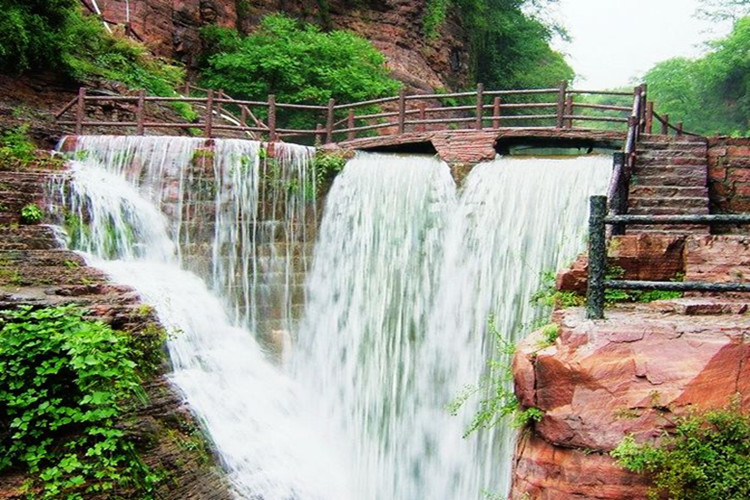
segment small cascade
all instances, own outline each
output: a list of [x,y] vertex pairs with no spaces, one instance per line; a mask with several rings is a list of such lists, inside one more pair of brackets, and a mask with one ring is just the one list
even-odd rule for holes
[[361,154],[346,165],[329,193],[308,285],[309,300],[299,337],[300,349],[295,360],[296,373],[320,399],[320,405],[350,442],[350,458],[355,467],[356,499],[480,498],[482,491],[506,492],[508,477],[511,433],[501,427],[461,440],[476,408],[468,404],[458,418],[449,416],[446,406],[469,384],[477,384],[495,348],[492,336],[487,334],[487,318],[495,316],[497,328],[510,343],[543,312],[529,303],[533,292],[539,288],[541,271],[557,269],[581,251],[588,195],[605,192],[610,170],[610,159],[532,160],[501,159],[474,167],[457,199],[447,165],[430,157]]
[[[315,417],[307,396],[292,379],[271,362],[247,326],[261,324],[254,312],[243,309],[243,304],[263,304],[262,299],[278,300],[279,318],[290,325],[290,281],[294,243],[303,243],[314,194],[308,184],[309,148],[290,147],[271,160],[263,157],[261,144],[247,141],[216,141],[212,150],[202,150],[204,140],[174,138],[114,137],[80,137],[72,156],[71,179],[61,180],[54,190],[64,198],[65,217],[73,245],[85,252],[90,263],[106,271],[115,281],[133,286],[154,309],[171,334],[167,344],[174,372],[169,376],[187,400],[212,439],[238,498],[274,499],[347,500],[352,498],[336,446],[336,437],[327,432],[327,425]],[[265,255],[251,253],[264,245],[272,249]]]

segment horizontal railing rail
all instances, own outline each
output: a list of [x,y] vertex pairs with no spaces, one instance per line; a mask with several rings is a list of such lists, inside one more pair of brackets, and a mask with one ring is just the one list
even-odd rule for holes
[[604,319],[605,289],[716,292],[750,292],[750,283],[717,283],[694,281],[685,281],[681,282],[618,280],[606,279],[607,263],[607,245],[606,226],[611,225],[703,225],[726,224],[750,224],[750,213],[740,214],[694,215],[607,215],[607,196],[592,196],[590,200],[589,213],[588,279],[586,313],[588,319]]
[[[374,135],[385,136],[446,130],[478,130],[522,127],[526,128],[591,130],[600,129],[618,130],[619,126],[626,125],[631,136],[635,127],[639,133],[647,133],[647,123],[662,122],[663,117],[653,112],[652,103],[645,107],[645,86],[636,87],[634,92],[569,89],[564,81],[556,88],[505,90],[485,90],[481,84],[473,91],[408,95],[402,90],[399,95],[345,104],[330,99],[327,104],[289,103],[276,102],[276,95],[269,95],[265,101],[236,99],[221,91],[186,85],[182,90],[183,95],[164,97],[146,95],[143,90],[134,95],[92,95],[83,87],[77,96],[54,114],[59,124],[73,127],[76,134],[81,134],[88,128],[134,127],[136,134],[144,134],[147,129],[191,130],[192,134],[210,137],[229,134],[250,133],[254,137],[273,141],[295,137],[317,142],[349,141]],[[157,107],[188,105],[193,109],[194,119],[177,120],[146,118]],[[126,113],[111,121],[104,120],[99,112],[93,120],[91,106],[107,106],[120,106]],[[584,96],[603,96],[614,101],[599,103],[580,100]],[[634,95],[634,107],[618,104],[616,100]],[[665,128],[680,133],[680,128],[670,124]],[[292,115],[303,120],[290,121]]]

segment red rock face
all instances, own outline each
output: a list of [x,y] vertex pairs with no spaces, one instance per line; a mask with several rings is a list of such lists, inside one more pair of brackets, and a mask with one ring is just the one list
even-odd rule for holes
[[[515,390],[523,405],[538,407],[545,416],[517,445],[512,498],[520,498],[527,493],[533,498],[570,498],[582,495],[586,498],[644,498],[645,480],[618,467],[607,454],[627,435],[633,434],[638,442],[655,440],[673,425],[674,418],[695,408],[708,409],[726,407],[738,393],[744,408],[750,408],[750,347],[745,336],[750,329],[750,316],[736,314],[687,316],[664,313],[664,306],[651,307],[647,305],[635,310],[607,310],[607,320],[593,322],[584,319],[582,309],[570,309],[557,313],[561,334],[555,345],[540,349],[538,336],[532,335],[520,345],[514,363]],[[725,310],[739,312],[746,310],[746,306]],[[674,302],[694,302],[699,299],[680,299]]]
[[127,20],[127,8],[129,3],[131,29],[159,55],[183,61],[190,67],[194,66],[201,47],[198,31],[202,26],[214,24],[230,27],[238,27],[247,32],[252,31],[264,15],[273,12],[283,12],[306,21],[328,24],[332,28],[350,30],[368,39],[386,56],[388,66],[393,76],[402,81],[412,90],[432,91],[437,88],[452,88],[465,82],[469,72],[467,46],[461,29],[454,21],[447,22],[440,35],[430,42],[422,35],[422,19],[425,1],[389,0],[381,2],[362,2],[362,6],[353,7],[349,1],[330,0],[330,12],[327,16],[320,13],[316,2],[288,0],[129,0],[96,0],[105,18],[124,25]]

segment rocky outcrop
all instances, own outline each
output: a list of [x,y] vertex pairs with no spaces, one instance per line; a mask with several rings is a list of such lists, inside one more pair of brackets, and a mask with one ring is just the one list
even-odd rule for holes
[[[750,211],[750,138],[722,138],[709,138],[708,149],[708,184],[711,201],[711,213],[741,213]],[[747,226],[733,227],[727,225],[716,229],[722,232],[738,232],[747,234]]]
[[[748,308],[746,303],[725,303],[723,309],[694,307],[700,302],[716,304],[716,299],[677,299],[670,307],[663,303],[630,310],[607,310],[607,320],[597,321],[584,320],[582,309],[570,309],[556,313],[561,334],[553,346],[540,348],[540,336],[532,335],[520,345],[514,361],[514,373],[516,392],[523,406],[536,407],[544,412],[544,418],[519,440],[516,452],[512,499],[529,495],[533,498],[645,498],[647,480],[619,468],[607,454],[627,435],[633,435],[637,441],[655,440],[674,425],[674,418],[695,409],[724,408],[737,396],[743,408],[750,408],[750,317],[743,314]],[[677,311],[701,314],[688,317],[673,313]]]
[[[41,307],[74,304],[83,308],[89,317],[107,322],[114,328],[147,342],[153,342],[149,357],[156,360],[160,358],[159,326],[151,308],[141,303],[136,292],[130,288],[110,283],[103,273],[86,265],[80,255],[60,247],[56,230],[48,225],[24,225],[20,217],[21,207],[31,203],[44,207],[44,187],[50,175],[50,171],[3,171],[4,165],[0,165],[0,277],[0,310],[26,305]],[[162,374],[153,376],[143,384],[149,402],[124,417],[119,425],[128,432],[142,460],[164,478],[154,495],[160,499],[228,499],[232,497],[199,426],[181,397],[175,391],[163,374],[167,367],[163,366]],[[0,498],[28,498],[23,488],[28,476],[18,471],[0,473]]]
[[[439,88],[453,88],[467,82],[469,70],[468,44],[460,27],[454,20],[449,20],[438,35],[429,41],[423,34],[423,21],[425,1],[389,0],[382,2],[348,2],[344,0],[331,0],[327,2],[308,2],[297,0],[262,0],[250,2],[245,0],[141,0],[137,2],[130,2],[130,27],[135,35],[147,43],[158,55],[182,61],[190,67],[197,63],[197,56],[201,49],[199,31],[201,27],[212,24],[230,27],[238,27],[247,32],[253,30],[264,15],[274,12],[282,12],[304,20],[333,28],[350,30],[368,39],[386,56],[389,69],[394,77],[404,82],[409,89],[429,91]],[[123,0],[97,0],[106,19],[125,25],[127,20],[127,3]],[[320,4],[329,5],[325,11],[321,11]]]

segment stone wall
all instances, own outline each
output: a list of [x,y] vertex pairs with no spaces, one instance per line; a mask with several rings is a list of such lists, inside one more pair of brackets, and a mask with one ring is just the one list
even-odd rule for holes
[[[711,203],[711,213],[735,213],[750,212],[750,138],[715,138],[709,139],[708,157],[709,175],[709,192]],[[718,230],[725,232],[737,232],[737,228],[725,227]],[[744,229],[745,234],[748,229]]]

